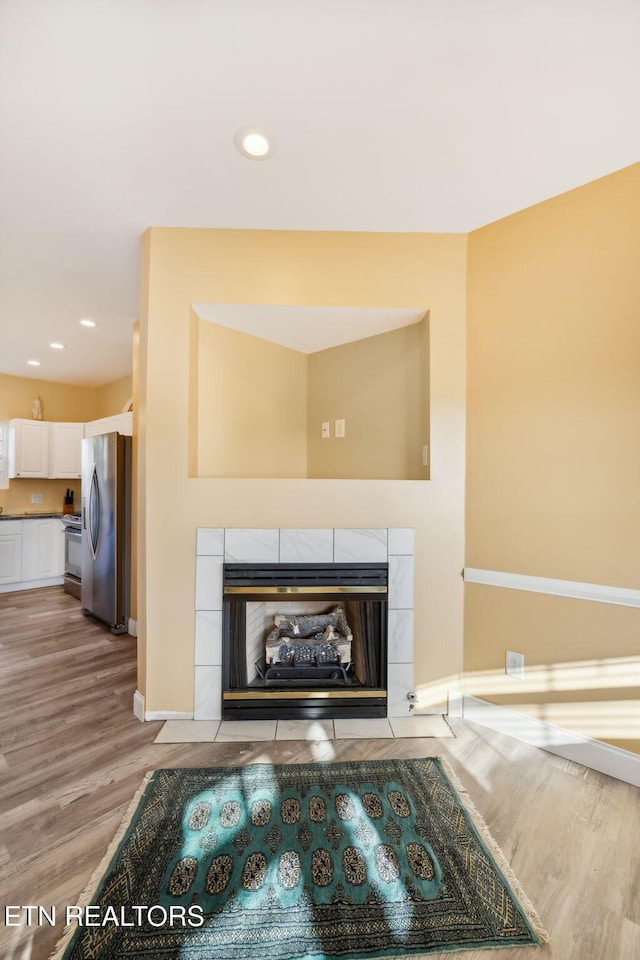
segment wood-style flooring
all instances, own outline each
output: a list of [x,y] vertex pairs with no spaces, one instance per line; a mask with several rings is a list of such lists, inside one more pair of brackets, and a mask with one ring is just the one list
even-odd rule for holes
[[135,639],[115,636],[82,614],[79,603],[56,586],[33,591],[0,595],[0,957],[4,960],[47,960],[63,929],[44,926],[5,927],[4,905],[73,906],[100,861],[146,771],[157,767],[237,765],[268,761],[290,763],[314,760],[445,755],[468,791],[540,915],[553,941],[545,947],[476,952],[464,956],[501,960],[640,960],[640,790],[462,720],[451,721],[458,739],[348,740],[317,744],[291,741],[244,744],[153,744],[161,722],[140,723],[131,715],[135,682]]

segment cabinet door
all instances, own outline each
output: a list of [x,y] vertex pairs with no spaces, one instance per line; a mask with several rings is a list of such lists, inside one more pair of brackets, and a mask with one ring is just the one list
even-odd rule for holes
[[0,524],[0,584],[15,583],[22,579],[22,521],[5,521]]
[[60,576],[60,539],[63,535],[63,527],[61,521],[54,519],[39,519],[23,520],[23,539],[22,580],[27,581],[56,577]]
[[48,466],[49,444],[49,423],[45,421],[26,420],[14,419],[9,422],[9,478],[45,478],[49,477]]
[[84,434],[84,423],[55,422],[50,424],[49,473],[50,478],[74,479],[81,478],[82,441]]

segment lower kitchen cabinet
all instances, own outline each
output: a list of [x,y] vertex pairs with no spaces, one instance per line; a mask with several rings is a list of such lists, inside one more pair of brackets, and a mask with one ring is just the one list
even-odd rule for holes
[[10,520],[0,523],[0,585],[7,584],[14,584],[22,580],[22,522]]
[[56,518],[32,518],[23,520],[5,520],[0,522],[0,592],[11,590],[18,590],[37,585],[41,582],[62,581],[64,562],[64,532],[62,523]]
[[63,534],[63,528],[61,522],[56,519],[31,519],[23,521],[22,580],[27,581],[44,579],[61,576],[62,572],[60,568],[60,545]]

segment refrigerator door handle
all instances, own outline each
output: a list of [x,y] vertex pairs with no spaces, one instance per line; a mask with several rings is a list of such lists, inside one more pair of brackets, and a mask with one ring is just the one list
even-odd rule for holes
[[100,516],[101,510],[99,485],[98,481],[96,464],[94,463],[92,468],[89,494],[88,511],[88,543],[92,559],[96,559],[100,530]]

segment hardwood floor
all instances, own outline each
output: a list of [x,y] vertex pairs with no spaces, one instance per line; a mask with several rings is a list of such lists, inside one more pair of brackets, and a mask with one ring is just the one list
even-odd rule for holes
[[[135,683],[135,639],[116,636],[81,614],[79,603],[57,587],[0,595],[0,899],[3,905],[73,905],[99,863],[146,771],[157,767],[232,765],[260,762],[301,762],[310,760],[445,755],[487,823],[549,931],[553,942],[539,949],[512,949],[464,954],[491,960],[640,960],[640,790],[462,720],[450,721],[458,739],[356,740],[315,744],[286,741],[251,744],[153,744],[161,722],[141,724],[131,714]],[[0,923],[0,956],[5,960],[47,960],[63,929],[46,926],[5,927],[4,910]]]

